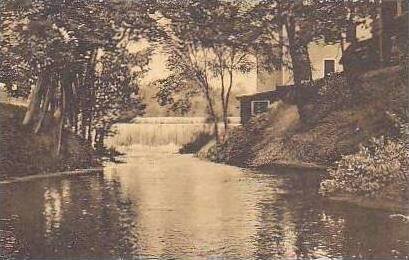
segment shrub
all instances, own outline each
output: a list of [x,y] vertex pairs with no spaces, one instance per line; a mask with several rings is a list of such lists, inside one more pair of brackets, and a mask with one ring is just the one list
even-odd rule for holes
[[312,82],[310,88],[315,89],[317,93],[314,97],[306,100],[304,96],[299,99],[307,101],[300,107],[299,105],[301,117],[306,120],[302,120],[307,123],[312,124],[316,123],[331,112],[350,106],[353,98],[353,87],[349,84],[345,75],[341,73],[336,73],[338,74],[333,74],[323,79]]
[[188,143],[182,146],[182,147],[179,151],[179,153],[184,154],[191,154],[199,152],[201,148],[202,148],[211,141],[214,137],[214,136],[208,133],[201,132],[195,139]]
[[330,178],[321,183],[321,193],[326,194],[338,192],[343,193],[349,193],[367,196],[375,196],[384,194],[392,189],[399,192],[408,190],[408,174],[407,169],[409,157],[409,152],[406,139],[402,137],[396,140],[384,137],[373,139],[367,147],[362,146],[357,154],[345,156],[338,162],[336,168],[330,170],[329,173]]

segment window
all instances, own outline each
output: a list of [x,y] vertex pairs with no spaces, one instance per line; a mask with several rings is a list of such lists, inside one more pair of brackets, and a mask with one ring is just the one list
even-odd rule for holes
[[270,104],[270,101],[268,100],[261,100],[257,101],[252,101],[251,106],[251,111],[252,115],[255,115],[267,112]]
[[325,77],[335,72],[335,60],[331,59],[327,59],[325,60],[324,61],[324,77]]

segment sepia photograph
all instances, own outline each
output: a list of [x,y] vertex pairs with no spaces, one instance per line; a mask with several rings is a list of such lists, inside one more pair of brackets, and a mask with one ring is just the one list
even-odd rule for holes
[[34,259],[38,260],[235,259],[337,259],[409,260],[409,0],[0,0],[0,260]]

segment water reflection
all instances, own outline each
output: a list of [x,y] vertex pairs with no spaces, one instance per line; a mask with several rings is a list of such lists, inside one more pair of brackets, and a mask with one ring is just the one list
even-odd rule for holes
[[106,256],[138,256],[166,258],[196,256],[202,257],[221,256],[232,258],[311,258],[344,256],[362,258],[380,257],[389,258],[396,256],[402,258],[409,255],[409,225],[389,218],[390,212],[372,210],[321,200],[313,194],[304,180],[289,174],[279,175],[249,173],[233,167],[213,164],[189,157],[156,152],[147,155],[145,151],[132,153],[132,157],[124,158],[126,163],[118,165],[108,165],[104,175],[58,179],[51,179],[0,186],[0,257],[15,257],[30,256],[40,258],[48,256]]
[[61,219],[62,215],[62,196],[58,193],[56,189],[50,189],[45,191],[44,196],[44,200],[45,202],[43,215],[46,223],[45,224],[45,233],[52,238],[54,230],[58,229],[60,226]]
[[[130,255],[137,238],[129,227],[138,218],[132,213],[130,201],[126,198],[122,197],[120,185],[113,180],[106,180],[101,176],[95,176],[91,178],[85,177],[64,180],[54,179],[8,185],[1,188],[0,203],[1,207],[2,229],[1,235],[2,243],[2,252],[8,256],[33,256],[37,257],[56,256],[100,256],[119,255],[123,256]],[[13,230],[13,234],[8,230]]]

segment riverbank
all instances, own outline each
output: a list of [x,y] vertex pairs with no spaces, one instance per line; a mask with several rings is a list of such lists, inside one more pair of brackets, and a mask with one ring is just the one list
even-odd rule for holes
[[50,173],[73,171],[80,169],[99,167],[100,165],[92,147],[84,143],[77,137],[67,132],[65,135],[64,146],[60,157],[55,157],[52,152],[53,142],[51,135],[47,132],[43,132],[36,135],[21,125],[27,108],[21,106],[4,103],[0,103],[0,179],[3,180],[13,178],[18,178],[31,175],[38,175]]
[[[336,163],[347,155],[355,155],[363,145],[368,145],[373,138],[384,136],[394,139],[399,133],[399,127],[390,115],[404,115],[408,108],[409,93],[408,80],[401,67],[396,66],[369,72],[349,80],[341,76],[334,77],[315,85],[318,93],[313,98],[298,96],[294,99],[280,101],[267,113],[255,118],[248,124],[232,129],[228,139],[218,146],[211,142],[198,153],[198,157],[214,161],[247,168],[257,168],[274,167],[285,165],[298,168],[310,167],[330,170],[337,167]],[[369,161],[362,161],[373,173],[376,178],[368,181],[382,181],[382,173],[389,169],[382,170],[382,165],[376,166],[377,161],[370,156]],[[404,189],[398,197],[407,199],[407,193]],[[350,194],[355,198],[360,198],[359,194]],[[387,162],[387,151],[382,154]],[[379,183],[368,183],[363,185],[379,185]],[[376,196],[382,193],[382,187]],[[369,166],[370,161],[375,166]],[[381,194],[380,200],[387,201],[383,199]],[[365,160],[366,156],[360,156]]]
[[408,215],[409,213],[409,208],[408,201],[399,200],[383,198],[370,198],[359,196],[355,196],[348,194],[337,194],[339,195],[329,196],[327,199],[338,202],[343,202],[356,205],[362,207],[366,208],[386,210],[396,212],[402,212]]
[[95,168],[93,169],[80,169],[73,171],[69,171],[53,173],[45,173],[29,175],[21,177],[8,177],[4,180],[0,180],[0,185],[11,184],[23,182],[27,182],[34,181],[42,179],[59,178],[77,176],[81,176],[98,174],[103,173],[103,168]]
[[399,113],[407,106],[408,95],[406,91],[408,82],[402,82],[399,66],[367,73],[354,80],[353,86],[349,86],[345,79],[335,78],[319,89],[320,94],[312,100],[304,99],[300,105],[286,100],[282,101],[269,112],[253,119],[249,124],[232,129],[228,138],[222,145],[203,148],[208,151],[199,153],[200,157],[243,167],[256,167],[272,164],[279,162],[306,163],[330,167],[343,156],[357,152],[361,144],[366,144],[373,137],[389,134],[396,130],[394,124],[386,112]]
[[293,259],[303,251],[303,258],[351,258],[359,255],[366,259],[377,257],[391,260],[395,254],[402,258],[409,254],[409,225],[401,220],[406,216],[405,212],[374,209],[325,200],[310,192],[312,186],[303,171],[279,170],[273,172],[253,171],[197,159],[190,155],[182,155],[140,146],[127,148],[120,164],[107,162],[103,175],[93,174],[85,176],[46,178],[0,186],[0,219],[4,232],[0,232],[0,239],[6,242],[0,245],[0,258],[28,258],[63,257],[76,258],[81,257],[96,258],[100,257],[123,258],[135,256],[161,259],[210,258],[255,259]]

